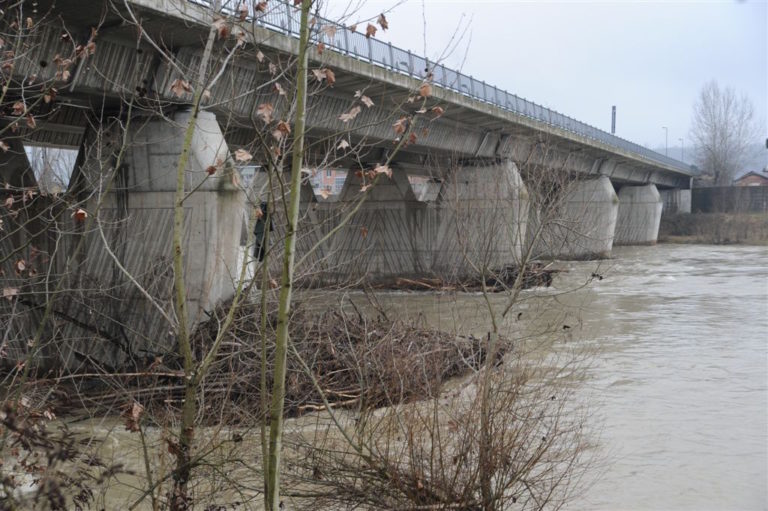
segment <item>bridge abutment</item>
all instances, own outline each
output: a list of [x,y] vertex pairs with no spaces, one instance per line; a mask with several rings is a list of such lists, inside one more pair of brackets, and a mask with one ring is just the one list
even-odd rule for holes
[[648,184],[640,186],[622,186],[618,194],[619,202],[618,215],[614,245],[640,245],[655,244],[657,241],[663,205],[659,192],[654,184]]

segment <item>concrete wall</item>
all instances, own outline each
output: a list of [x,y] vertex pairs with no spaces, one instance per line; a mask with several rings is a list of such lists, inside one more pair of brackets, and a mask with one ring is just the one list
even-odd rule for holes
[[545,214],[546,218],[539,239],[533,251],[533,256],[537,258],[570,259],[597,259],[610,257],[619,208],[619,200],[607,175],[592,179],[575,181],[567,185],[561,204],[552,206]]
[[618,215],[616,226],[616,232],[614,240],[614,245],[630,245],[655,244],[658,238],[659,227],[663,205],[660,194],[654,184],[640,186],[623,186],[618,193],[619,202]]

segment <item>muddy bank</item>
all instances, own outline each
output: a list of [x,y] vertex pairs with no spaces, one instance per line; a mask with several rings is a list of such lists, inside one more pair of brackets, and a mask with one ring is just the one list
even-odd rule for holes
[[749,244],[764,245],[768,244],[768,214],[762,213],[697,213],[693,214],[682,214],[666,215],[662,217],[659,233],[659,242],[718,244]]

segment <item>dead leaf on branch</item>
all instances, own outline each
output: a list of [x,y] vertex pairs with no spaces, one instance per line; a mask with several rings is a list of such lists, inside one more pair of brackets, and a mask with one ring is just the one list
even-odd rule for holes
[[[248,6],[246,2],[241,2],[238,8],[238,17],[240,21],[246,21],[248,16],[249,12]],[[256,5],[256,10],[261,10],[263,13],[263,9],[259,9],[262,2]],[[265,6],[266,8],[266,3]]]
[[219,38],[224,39],[228,38],[230,34],[230,28],[227,23],[225,19],[220,17],[218,17],[213,20],[212,27],[216,29]]
[[382,165],[377,163],[373,170],[375,174],[385,174],[388,178],[392,179],[392,169],[387,165]]
[[287,94],[285,90],[279,82],[275,82],[273,85],[273,89],[278,95],[287,96]]
[[170,87],[171,91],[176,97],[180,98],[187,93],[191,93],[192,89],[188,81],[177,78],[177,79],[173,81]]
[[33,115],[31,113],[26,115],[26,122],[27,126],[31,129],[35,129],[36,127],[36,121]]
[[0,148],[3,152],[7,152],[10,148],[10,146],[6,143],[4,141],[0,140]]
[[408,119],[405,115],[397,121],[392,125],[396,135],[402,135],[407,130],[408,124]]
[[132,432],[136,432],[140,431],[140,422],[144,411],[144,407],[139,403],[134,401],[130,407],[124,412],[123,416],[125,420],[125,426],[126,430]]
[[262,63],[265,57],[265,56],[261,50],[258,50],[256,54],[256,58],[260,64],[261,63]]
[[88,216],[87,212],[83,209],[79,208],[73,212],[71,216],[77,221],[80,222],[84,221],[87,217]]
[[360,106],[354,106],[349,112],[341,114],[338,119],[345,123],[355,119],[359,114],[361,110]]
[[348,27],[349,30],[354,33],[357,29],[357,24],[353,24]]
[[246,163],[252,160],[253,156],[249,152],[242,148],[237,150],[234,152],[235,160],[239,162]]
[[256,115],[261,118],[264,122],[268,124],[272,121],[272,115],[274,108],[271,104],[267,103],[263,103],[258,105]]
[[363,226],[360,229],[361,236],[365,239],[367,236],[369,231],[367,227]]
[[426,98],[432,95],[432,86],[428,83],[425,82],[420,86],[419,91],[419,95],[422,97]]
[[388,28],[388,22],[386,19],[385,15],[383,13],[378,17],[377,22],[381,27],[385,32]]
[[436,116],[434,117],[437,118],[443,115],[444,111],[445,110],[441,107],[439,106],[435,106],[431,108],[432,113]]
[[319,195],[324,199],[326,199],[331,195],[330,191],[329,191],[325,189],[322,189],[316,193]]
[[6,287],[7,288],[3,288],[2,293],[3,298],[8,299],[6,300],[10,301],[16,296],[20,293],[18,288]]
[[322,29],[322,31],[332,40],[335,36],[337,31],[337,27],[334,25],[325,25]]
[[349,142],[345,139],[343,139],[338,143],[337,148],[339,150],[343,150],[349,148],[350,146]]
[[317,44],[317,51],[319,55],[323,55],[322,54],[325,48],[325,44],[322,41]]
[[369,23],[366,28],[365,37],[369,38],[376,35],[377,29],[375,26]]

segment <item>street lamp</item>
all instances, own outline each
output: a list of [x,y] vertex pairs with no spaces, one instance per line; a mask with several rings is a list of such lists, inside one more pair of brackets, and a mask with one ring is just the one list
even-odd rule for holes
[[679,138],[679,140],[681,143],[681,161],[685,162],[684,161],[684,140],[683,138]]
[[668,129],[665,125],[661,128],[665,130],[665,156],[668,156]]

